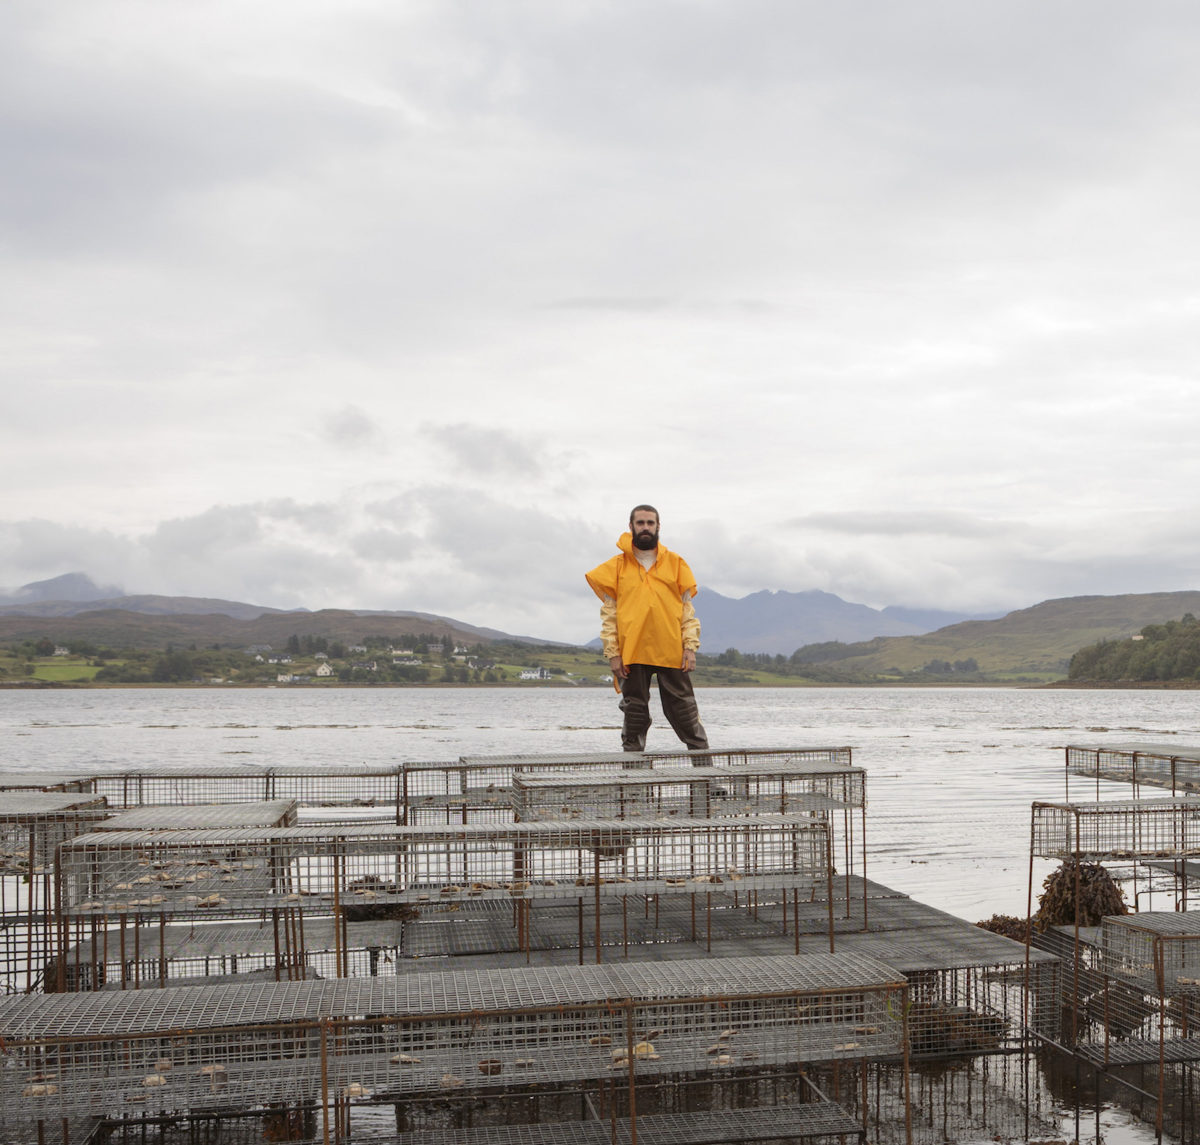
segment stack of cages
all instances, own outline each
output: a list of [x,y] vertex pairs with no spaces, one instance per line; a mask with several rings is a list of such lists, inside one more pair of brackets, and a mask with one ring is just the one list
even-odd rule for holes
[[[427,973],[368,981],[245,984],[82,996],[30,995],[0,1000],[0,1138],[39,1141],[62,1125],[100,1120],[102,1141],[143,1141],[150,1122],[167,1142],[166,1128],[179,1119],[210,1118],[230,1125],[256,1118],[257,1139],[280,1139],[279,1126],[340,1142],[390,1124],[395,1132],[555,1122],[564,1134],[589,1117],[621,1139],[635,1134],[641,1117],[662,1117],[693,1140],[747,1140],[754,1126],[759,1138],[904,1134],[905,1116],[880,1124],[871,1082],[881,1068],[906,1076],[906,985],[890,967],[859,955],[828,954],[800,961],[787,956],[577,967]],[[840,1106],[811,1083],[811,1074],[824,1068],[841,1078]],[[733,1137],[713,1135],[724,1123]],[[231,1131],[211,1140],[238,1140]]]
[[[1072,775],[1093,779],[1096,800],[1102,799],[1102,781],[1128,786],[1134,798],[1139,798],[1144,787],[1168,790],[1174,796],[1200,795],[1200,749],[1190,749],[1175,745],[1138,743],[1134,744],[1069,745],[1065,748],[1068,799]],[[1176,848],[1169,853],[1145,857],[1137,872],[1145,876],[1144,883],[1134,885],[1135,893],[1160,889],[1174,896],[1178,909],[1186,910],[1200,888],[1200,862],[1188,858],[1186,851]]]
[[[187,771],[178,769],[126,772],[92,777],[90,785],[123,810],[98,828],[122,836],[118,847],[131,853],[122,877],[107,883],[108,898],[89,905],[67,890],[58,913],[55,970],[46,983],[49,989],[137,988],[250,974],[289,978],[335,972],[351,958],[328,909],[305,921],[299,907],[273,900],[255,916],[221,892],[224,883],[245,886],[254,881],[233,844],[179,862],[146,856],[157,850],[169,856],[174,848],[162,835],[206,829],[232,830],[294,826],[303,819],[335,826],[381,822],[392,825],[399,816],[400,767],[326,767]],[[373,968],[399,948],[394,925],[360,935],[364,965]]]
[[[794,922],[800,901],[829,900],[828,834],[825,825],[801,815],[731,820],[675,820],[665,823],[602,820],[458,827],[339,826],[250,829],[98,832],[72,840],[59,850],[65,978],[79,989],[140,977],[160,982],[176,973],[166,962],[195,957],[210,931],[198,937],[191,920],[257,919],[259,928],[274,927],[282,909],[301,919],[305,932],[267,950],[261,970],[290,962],[302,946],[313,972],[339,977],[380,972],[379,965],[400,956],[460,952],[473,941],[488,952],[558,948],[594,950],[598,962],[606,945],[631,945],[645,930],[680,941],[710,935],[713,916],[728,906],[746,916],[745,927],[769,932],[774,923],[755,919],[756,895],[787,890]],[[333,964],[313,962],[312,917],[331,919]],[[132,976],[126,964],[134,943],[144,966]],[[165,924],[168,919],[185,920],[179,946]],[[100,945],[109,933],[120,935],[120,945]]]
[[[765,747],[683,751],[655,755],[658,767],[673,761],[675,766],[711,767],[727,769],[739,775],[760,771],[763,778],[752,787],[747,779],[744,804],[761,804],[764,810],[803,811],[828,822],[831,830],[831,855],[842,877],[837,892],[844,898],[842,917],[849,919],[857,915],[856,899],[860,901],[863,929],[868,928],[870,890],[867,879],[866,802],[866,771],[854,765],[850,746],[831,747]],[[741,783],[730,790],[741,793]]]
[[[237,846],[224,846],[205,853],[175,846],[178,838],[210,828],[218,837],[257,835],[264,831],[296,824],[297,806],[294,800],[278,799],[266,802],[232,802],[177,806],[143,805],[113,816],[57,852],[55,879],[57,957],[46,988],[67,991],[165,985],[168,978],[219,976],[237,972],[287,969],[289,977],[302,962],[296,940],[274,934],[280,918],[261,913],[258,924],[219,928],[207,923],[248,916],[221,889],[235,885],[243,898],[250,884],[263,888],[270,879],[253,861],[243,861]],[[80,874],[80,854],[93,855],[90,874]],[[263,932],[270,916],[272,941],[266,943]],[[94,888],[96,895],[79,895],[80,885]],[[191,919],[187,924],[167,925],[178,918]]]
[[[1035,859],[1053,859],[1072,864],[1098,863],[1111,865],[1113,876],[1130,886],[1127,892],[1134,909],[1153,909],[1153,895],[1160,882],[1154,872],[1176,874],[1181,881],[1188,866],[1200,852],[1200,798],[1188,796],[1167,797],[1065,803],[1035,802],[1032,809],[1031,856]],[[1029,900],[1032,913],[1032,873]]]
[[1200,1133],[1194,1114],[1200,1094],[1195,1065],[1200,1059],[1200,911],[1183,912],[1144,912],[1134,915],[1105,917],[1100,928],[1100,967],[1090,991],[1081,999],[1080,1016],[1086,1022],[1081,1053],[1098,1068],[1135,1082],[1154,1096],[1151,1106],[1156,1127],[1182,1140],[1195,1141]]
[[[52,891],[60,903],[53,988],[176,994],[183,983],[213,999],[218,991],[371,988],[418,976],[413,958],[473,952],[528,963],[533,951],[577,953],[578,966],[553,971],[623,974],[636,968],[630,957],[664,958],[662,943],[692,943],[712,951],[714,938],[769,939],[768,949],[804,951],[789,967],[825,965],[827,992],[848,989],[841,952],[826,965],[807,923],[820,914],[832,953],[834,933],[831,828],[839,823],[851,857],[862,842],[863,925],[865,931],[865,778],[844,749],[762,751],[571,757],[489,757],[371,772],[327,769],[233,777],[215,774],[180,787],[181,773],[123,775],[120,801],[135,815],[61,843]],[[991,947],[947,952],[943,936],[933,936],[928,948],[910,953],[912,992],[890,1017],[910,1029],[901,1053],[874,1055],[872,1019],[855,1019],[829,1052],[802,1059],[803,1075],[856,1115],[850,1134],[866,1123],[903,1125],[908,1106],[906,1054],[1002,1061],[1014,1042],[1023,979]],[[680,1096],[680,1076],[743,1095],[785,1109],[799,1094],[796,1070],[768,1057],[757,1076],[759,1049],[731,1053],[731,1034],[706,1046],[707,1069],[680,1072],[664,1065],[662,1047],[635,1024],[624,1060],[633,1070],[613,1068],[606,1087],[522,1090],[529,1121],[557,1102],[574,1115],[674,1117],[694,1111]],[[241,1106],[156,1104],[152,1091],[171,1089],[174,1060],[156,1057],[119,1098],[112,1124],[165,1125],[182,1108],[190,1124],[209,1117],[226,1132],[238,1114],[259,1133],[315,1132],[313,1119],[328,1118],[335,1137],[385,1104],[369,1080],[352,1079],[301,1097]],[[517,792],[577,788],[582,774],[598,784],[596,804],[548,819],[518,819]],[[448,1097],[455,1116],[470,1119],[476,1084],[440,1086],[441,1074],[393,1128],[436,1127]],[[27,1069],[20,1094],[49,1127],[60,1086],[58,1049]],[[478,1074],[495,1079],[489,1102],[525,1082],[533,1055],[511,1061],[491,1053],[474,1058]],[[147,1003],[113,1007],[107,1033],[134,1036]],[[819,1136],[764,1114],[763,1136]],[[323,819],[307,823],[277,801],[301,796]],[[635,793],[645,813],[611,812],[611,800]],[[227,1078],[212,1068],[195,1074],[222,1098]],[[270,803],[220,818],[213,804],[262,802]],[[1052,1011],[1036,978],[1032,1021]],[[627,1088],[641,1092],[643,1070],[653,1097],[622,1105]],[[202,800],[204,807],[153,809],[158,800]],[[758,961],[737,957],[672,966],[733,966]],[[689,989],[706,998],[703,973],[692,969]],[[313,975],[362,982],[308,983]],[[384,1021],[390,1010],[352,1010]],[[380,813],[387,823],[353,821]],[[442,1062],[450,1079],[469,1080]],[[227,1035],[210,1028],[213,1047]],[[967,1087],[968,1106],[981,1091]]]
[[56,901],[54,894],[54,858],[60,842],[93,829],[110,814],[103,798],[92,794],[27,789],[5,791],[0,801],[0,978],[4,993],[31,991],[40,988],[47,963],[52,959],[55,947]]
[[[839,867],[840,916],[850,918],[852,900],[860,900],[864,930],[869,919],[866,886],[865,771],[851,764],[847,749],[762,749],[724,752],[704,751],[638,758],[637,765],[605,770],[590,768],[583,774],[517,767],[510,782],[515,816],[522,821],[591,818],[668,820],[672,817],[721,818],[768,814],[805,814],[829,824],[831,835],[831,862]],[[681,754],[691,759],[685,766]]]
[[[1167,872],[1171,891],[1171,906],[1186,906],[1186,872],[1200,852],[1200,799],[1188,795],[1078,803],[1034,803],[1031,857],[1060,860],[1075,884],[1074,925],[1060,925],[1032,939],[1039,946],[1063,956],[1063,1035],[1073,1054],[1145,1100],[1142,1114],[1162,1131],[1164,1123],[1187,1124],[1194,1101],[1191,1063],[1200,1059],[1200,1040],[1192,1036],[1197,1013],[1188,991],[1200,946],[1195,946],[1196,917],[1192,912],[1150,910],[1160,884],[1154,876]],[[1070,773],[1166,788],[1179,783],[1181,757],[1147,749],[1118,747],[1099,749],[1068,749]],[[1091,864],[1110,872],[1122,885],[1135,913],[1105,917],[1090,925],[1089,903],[1083,890],[1098,877]],[[1031,861],[1029,896],[1030,926],[1033,922],[1033,865]]]

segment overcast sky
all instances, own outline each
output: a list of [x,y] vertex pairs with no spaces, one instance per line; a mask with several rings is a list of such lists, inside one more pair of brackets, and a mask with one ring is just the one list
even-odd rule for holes
[[133,592],[218,596],[277,606],[412,608],[551,639],[588,640],[599,622],[582,572],[608,557],[633,503],[659,505],[665,543],[687,556],[701,584],[727,594],[821,588],[853,601],[980,611],[1022,607],[1054,597],[1200,587],[1200,208],[1200,6],[1194,3],[667,0],[207,0],[203,3],[10,0],[0,14],[0,586],[78,571]]

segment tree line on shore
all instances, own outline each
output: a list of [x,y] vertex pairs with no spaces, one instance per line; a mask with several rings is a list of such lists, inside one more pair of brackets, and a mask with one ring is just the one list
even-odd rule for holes
[[1078,682],[1160,682],[1200,680],[1200,621],[1190,612],[1180,619],[1145,626],[1137,635],[1121,640],[1103,640],[1077,651],[1071,659],[1067,679]]
[[[295,632],[276,653],[216,643],[205,647],[172,645],[160,649],[108,647],[86,639],[69,640],[62,646],[45,637],[12,644],[3,649],[0,676],[19,679],[38,676],[35,663],[65,651],[86,661],[96,682],[114,684],[183,683],[214,680],[249,683],[273,682],[289,669],[304,678],[322,663],[330,665],[329,682],[416,684],[426,683],[489,684],[513,681],[522,668],[546,665],[544,679],[570,677],[569,683],[603,683],[606,663],[592,650],[514,642],[480,643],[464,649],[431,632],[405,638],[403,655],[394,636],[371,635],[352,643],[323,636]],[[1147,625],[1131,638],[1102,640],[1078,650],[1070,659],[1067,680],[1075,683],[1200,682],[1200,622],[1190,611],[1180,619]],[[861,648],[834,641],[800,647],[791,655],[741,652],[735,648],[697,658],[700,679],[712,685],[762,682],[761,676],[831,684],[871,684],[878,680],[849,670],[840,661]],[[987,679],[973,656],[959,659],[932,659],[918,669],[889,675],[894,682],[976,682]]]

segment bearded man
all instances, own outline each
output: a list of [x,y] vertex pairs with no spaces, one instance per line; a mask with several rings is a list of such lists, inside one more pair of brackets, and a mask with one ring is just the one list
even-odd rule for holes
[[673,730],[690,751],[708,748],[707,736],[700,721],[690,674],[694,670],[701,629],[691,602],[699,588],[686,561],[659,543],[660,517],[653,505],[636,506],[630,515],[629,528],[616,542],[620,553],[585,575],[588,583],[601,601],[601,639],[622,699],[619,706],[623,714],[622,749],[631,752],[644,751],[651,720],[649,702],[651,678],[657,677],[663,711]]

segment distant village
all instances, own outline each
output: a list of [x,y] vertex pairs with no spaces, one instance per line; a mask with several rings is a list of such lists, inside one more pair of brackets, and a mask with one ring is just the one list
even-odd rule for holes
[[[574,686],[612,682],[605,663],[581,649],[566,650],[515,643],[469,646],[427,634],[398,641],[376,636],[353,644],[323,637],[292,635],[282,649],[263,642],[240,647],[212,645],[206,648],[170,646],[165,650],[103,648],[86,641],[53,642],[45,638],[0,650],[0,682],[7,684],[128,684],[153,683],[276,686],[338,684],[542,684]],[[540,664],[536,658],[543,653],[548,658]]]

